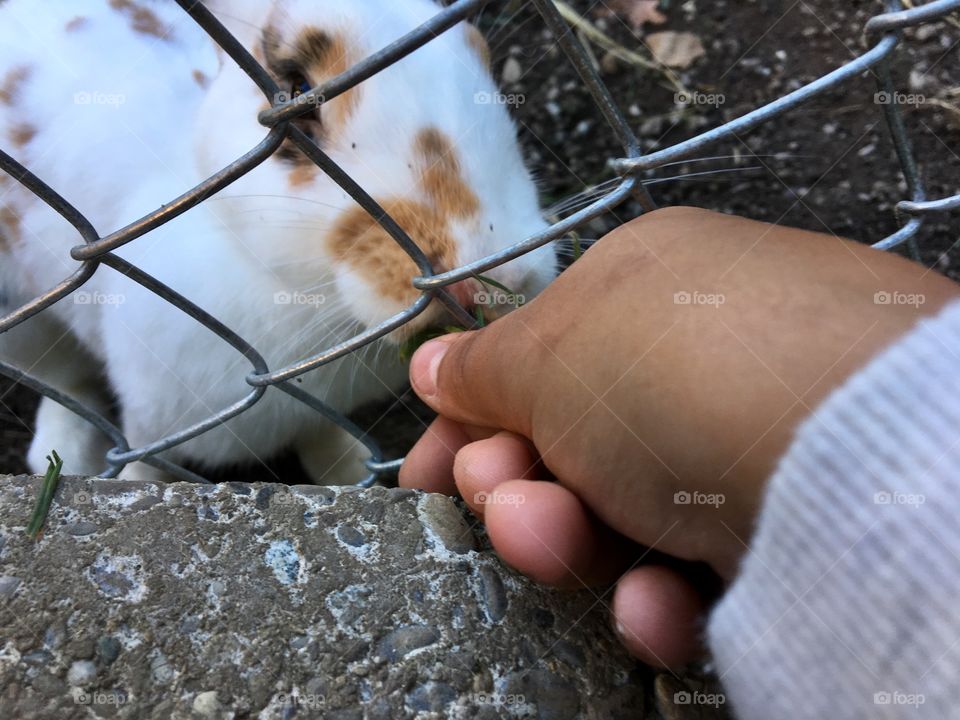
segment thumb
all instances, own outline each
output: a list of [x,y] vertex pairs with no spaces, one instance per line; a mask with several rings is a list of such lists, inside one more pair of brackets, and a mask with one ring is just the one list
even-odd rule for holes
[[411,360],[410,375],[413,388],[422,400],[441,415],[456,422],[484,427],[509,430],[529,437],[532,406],[536,383],[524,376],[524,367],[531,367],[528,354],[523,347],[525,338],[515,332],[506,337],[503,331],[509,324],[501,321],[480,330],[450,334],[426,343],[418,349]]

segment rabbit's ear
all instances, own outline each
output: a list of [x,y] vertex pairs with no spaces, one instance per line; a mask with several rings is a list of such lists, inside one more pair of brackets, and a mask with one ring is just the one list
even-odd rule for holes
[[468,46],[471,48],[488,72],[491,70],[492,66],[490,46],[481,31],[475,25],[468,23],[464,24]]

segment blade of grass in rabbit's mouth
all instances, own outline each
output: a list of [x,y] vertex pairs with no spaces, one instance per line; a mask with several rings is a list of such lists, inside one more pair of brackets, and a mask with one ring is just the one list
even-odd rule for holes
[[[399,344],[399,354],[401,361],[408,362],[419,347],[430,340],[452,333],[463,332],[467,329],[460,326],[445,326],[441,327],[429,327],[414,334]],[[520,298],[518,294],[505,285],[489,277],[481,275],[472,276],[489,289],[491,286],[502,291],[511,297]],[[474,310],[476,323],[473,329],[485,327],[487,323],[481,306],[476,306]],[[523,304],[522,300],[516,303],[518,307]]]

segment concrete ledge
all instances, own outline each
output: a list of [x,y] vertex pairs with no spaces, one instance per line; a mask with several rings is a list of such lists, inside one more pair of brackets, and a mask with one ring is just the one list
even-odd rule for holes
[[[0,701],[6,717],[132,717],[274,718],[313,717],[348,719],[537,717],[546,719],[659,717],[683,709],[646,699],[655,684],[651,672],[633,663],[612,637],[604,605],[591,592],[561,593],[538,587],[504,567],[473,530],[469,519],[451,499],[401,490],[231,484],[210,486],[144,484],[65,477],[39,540],[24,535],[41,479],[0,476]],[[655,683],[662,696],[676,689],[669,677]]]

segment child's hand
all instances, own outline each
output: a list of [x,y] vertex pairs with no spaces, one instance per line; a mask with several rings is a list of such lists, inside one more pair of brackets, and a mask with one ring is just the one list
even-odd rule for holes
[[[632,542],[684,560],[704,562],[729,581],[747,547],[765,484],[797,426],[829,392],[917,321],[959,294],[955,284],[906,260],[840,239],[687,208],[673,208],[647,215],[609,234],[535,300],[481,331],[448,336],[423,346],[412,359],[411,376],[416,392],[442,415],[406,459],[400,483],[443,492],[459,492],[486,523],[496,549],[507,562],[540,581],[569,586],[613,580],[639,555]],[[675,664],[694,653],[698,596],[678,573],[648,565],[621,578],[614,604],[628,646],[650,663]]]

